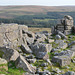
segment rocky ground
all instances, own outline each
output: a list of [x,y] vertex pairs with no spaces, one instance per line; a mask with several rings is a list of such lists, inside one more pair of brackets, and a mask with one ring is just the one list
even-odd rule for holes
[[47,31],[38,32],[34,33],[30,31],[28,31],[28,27],[24,25],[10,24],[4,24],[0,25],[0,75],[75,75],[75,34],[71,34],[67,35],[67,36],[62,33],[59,30],[57,34],[53,35],[52,34],[47,32]]

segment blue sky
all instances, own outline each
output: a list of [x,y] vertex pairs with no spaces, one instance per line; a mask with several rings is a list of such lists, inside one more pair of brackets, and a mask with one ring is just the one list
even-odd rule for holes
[[75,0],[0,0],[0,6],[3,5],[37,5],[50,6],[55,6],[68,5],[75,5]]

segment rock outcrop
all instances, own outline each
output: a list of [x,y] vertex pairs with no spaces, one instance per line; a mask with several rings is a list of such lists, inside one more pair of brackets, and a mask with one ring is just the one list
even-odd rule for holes
[[66,35],[73,33],[72,32],[73,22],[73,18],[71,16],[67,15],[68,16],[64,16],[64,18],[58,22],[58,24],[56,26],[52,27],[52,33],[55,34],[56,34],[57,30],[58,30],[65,34]]
[[[52,33],[47,33],[49,32],[45,31],[34,33],[30,31],[28,31],[28,27],[24,25],[12,24],[4,24],[0,25],[0,69],[3,68],[7,70],[6,73],[6,74],[10,73],[8,72],[10,67],[13,69],[15,69],[15,68],[19,70],[21,69],[25,71],[27,73],[23,73],[23,75],[66,75],[70,74],[74,75],[75,72],[70,71],[72,70],[75,71],[75,41],[75,37],[72,33],[71,35],[72,32],[74,33],[75,31],[74,31],[75,29],[73,25],[73,18],[70,16],[65,16],[64,19],[61,20],[61,23],[58,23],[54,28],[53,26]],[[4,65],[2,64],[8,64],[8,66]],[[54,34],[56,35],[51,35]],[[73,31],[72,29],[73,27]],[[70,35],[68,35],[69,33]],[[6,66],[6,68],[4,67]],[[15,75],[17,75],[16,73]]]

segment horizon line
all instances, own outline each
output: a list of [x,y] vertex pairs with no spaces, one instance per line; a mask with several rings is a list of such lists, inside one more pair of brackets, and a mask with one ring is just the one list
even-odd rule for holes
[[[49,5],[0,5],[1,6],[48,6],[51,7]],[[75,6],[75,5],[55,5],[53,6],[52,4],[51,6],[55,7],[56,6]]]

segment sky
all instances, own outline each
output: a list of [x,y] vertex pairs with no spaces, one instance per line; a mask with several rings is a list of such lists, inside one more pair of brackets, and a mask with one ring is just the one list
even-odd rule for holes
[[63,5],[67,6],[65,5],[69,6],[68,5],[72,6],[70,5],[75,6],[75,0],[0,0],[0,6],[13,5],[35,5],[48,6],[65,6]]

